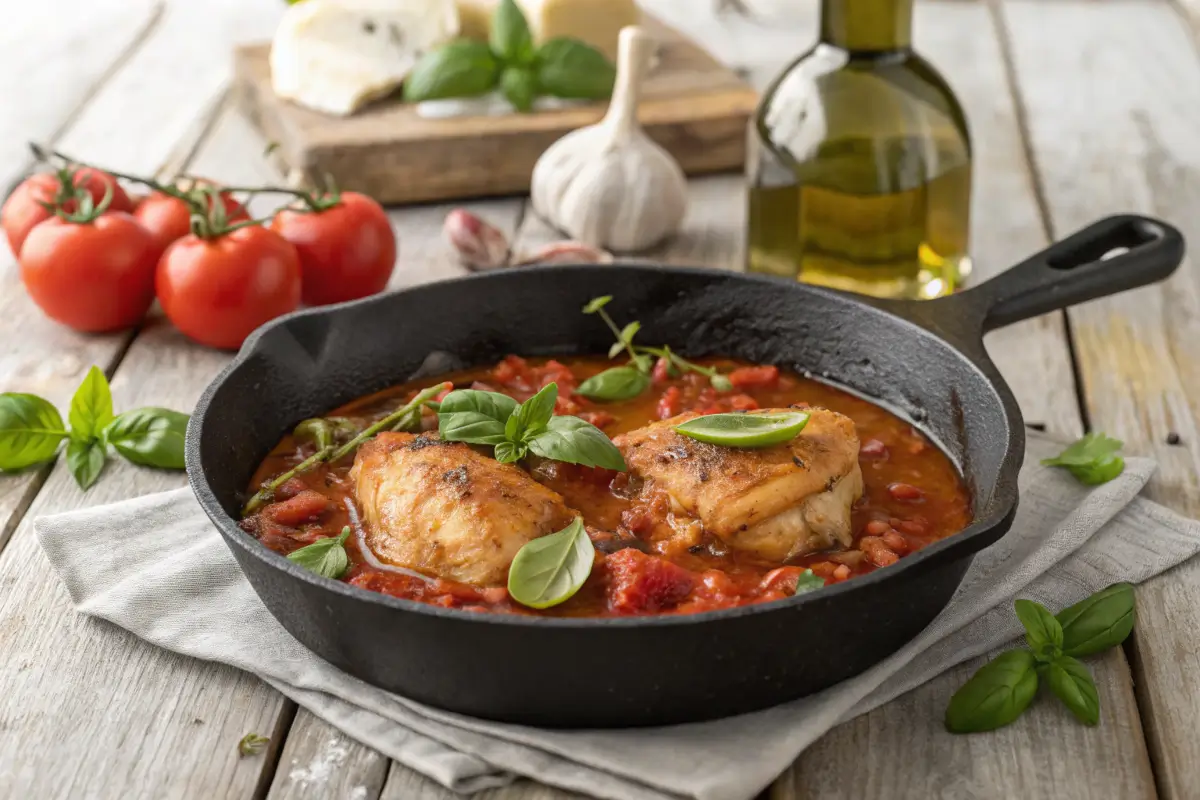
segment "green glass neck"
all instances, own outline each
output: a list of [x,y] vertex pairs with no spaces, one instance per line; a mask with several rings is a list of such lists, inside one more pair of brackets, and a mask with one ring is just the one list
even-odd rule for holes
[[821,30],[820,39],[824,43],[855,52],[884,52],[910,48],[913,13],[913,0],[822,0],[821,11]]

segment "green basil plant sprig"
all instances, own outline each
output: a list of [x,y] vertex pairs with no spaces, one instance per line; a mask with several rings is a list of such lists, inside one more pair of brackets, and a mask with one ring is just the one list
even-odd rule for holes
[[340,579],[349,568],[349,558],[345,548],[345,543],[351,533],[351,527],[345,526],[338,536],[322,538],[309,545],[291,552],[287,558],[314,573],[335,580]]
[[1034,700],[1040,679],[1045,679],[1050,689],[1080,721],[1088,725],[1096,725],[1100,719],[1098,692],[1086,665],[1077,659],[1120,645],[1132,631],[1136,615],[1133,586],[1119,582],[1054,615],[1041,605],[1030,600],[1016,600],[1016,613],[1025,628],[1028,649],[1009,650],[982,667],[952,697],[945,716],[946,728],[955,734],[993,730],[1014,722]]
[[1069,446],[1056,457],[1042,460],[1042,465],[1065,468],[1079,481],[1087,485],[1099,485],[1114,479],[1124,471],[1125,461],[1118,453],[1124,443],[1102,433],[1094,432],[1086,435]]
[[475,390],[456,390],[447,395],[438,405],[439,435],[443,440],[493,446],[495,458],[502,463],[516,462],[530,454],[553,460],[591,467],[599,467],[625,472],[627,467],[621,453],[606,435],[596,427],[575,416],[555,416],[554,411],[558,395],[557,383],[550,383],[522,404],[504,394]]
[[110,386],[102,371],[93,365],[72,399],[66,424],[53,404],[37,395],[17,393],[0,393],[0,471],[17,471],[52,460],[65,440],[68,468],[80,487],[86,491],[97,481],[109,456],[109,446],[130,463],[165,469],[184,470],[184,443],[189,416],[180,412],[154,407],[141,408],[114,415]]
[[611,97],[616,75],[615,67],[603,54],[580,40],[559,36],[536,47],[526,17],[513,0],[500,0],[493,15],[489,43],[460,38],[431,51],[418,60],[404,83],[404,99],[409,102],[481,96],[497,89],[520,113],[532,110],[537,97],[546,95],[566,99],[601,100]]
[[614,401],[630,399],[639,395],[652,385],[650,375],[656,357],[665,361],[671,376],[692,372],[708,377],[713,388],[720,392],[731,392],[734,387],[727,377],[715,369],[696,364],[683,358],[667,347],[650,347],[633,344],[634,338],[641,328],[641,323],[635,320],[620,329],[604,308],[613,300],[612,296],[601,296],[593,299],[582,308],[583,314],[597,314],[613,333],[617,341],[610,348],[608,355],[611,360],[624,352],[630,357],[627,366],[608,369],[582,382],[576,390],[577,394],[597,401]]

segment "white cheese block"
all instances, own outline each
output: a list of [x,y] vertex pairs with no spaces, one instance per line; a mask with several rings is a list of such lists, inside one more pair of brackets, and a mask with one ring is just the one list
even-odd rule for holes
[[306,0],[287,8],[273,41],[270,57],[273,90],[279,96],[326,113],[345,116],[395,89],[405,78],[420,56],[459,33],[459,20],[455,0]]
[[557,37],[569,37],[579,39],[598,49],[615,63],[619,31],[624,27],[641,24],[641,13],[635,0],[518,0],[518,4],[523,10],[538,44]]

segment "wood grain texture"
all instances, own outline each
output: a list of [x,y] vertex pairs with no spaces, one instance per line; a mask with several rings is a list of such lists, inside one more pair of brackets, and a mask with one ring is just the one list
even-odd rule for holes
[[388,774],[389,759],[376,751],[346,736],[305,709],[300,709],[288,734],[267,800],[377,800]]
[[[395,100],[385,101],[346,118],[331,117],[277,98],[271,88],[267,44],[239,49],[235,57],[236,91],[240,104],[268,138],[279,143],[279,153],[288,166],[317,177],[329,173],[345,188],[365,192],[385,203],[396,204],[515,194],[527,191],[533,166],[547,147],[567,132],[600,120],[606,105],[595,104],[533,114],[429,119],[419,116],[412,107]],[[689,175],[739,168],[744,158],[746,122],[756,103],[756,93],[702,50],[659,23],[648,21],[646,25],[664,41],[659,68],[647,78],[639,114],[648,134],[674,154]]]
[[[1055,236],[1061,236],[1109,213],[1131,211],[1160,216],[1178,226],[1193,244],[1200,236],[1200,151],[1195,132],[1200,126],[1200,58],[1175,10],[1165,4],[1117,0],[1100,4],[1080,2],[1045,3],[1007,0],[1001,10],[1009,31],[1020,95],[1028,114],[1030,140]],[[1153,455],[1160,467],[1148,490],[1151,497],[1191,516],[1200,516],[1200,358],[1200,270],[1193,255],[1169,282],[1076,307],[1070,313],[1092,426],[1124,440],[1131,451]],[[1200,699],[1193,676],[1200,674],[1200,626],[1194,610],[1200,605],[1200,563],[1193,561],[1138,588],[1139,620],[1133,639],[1134,676],[1159,790],[1165,798],[1192,798],[1200,784]],[[1072,47],[1062,47],[1055,30],[1071,30]],[[1170,433],[1180,436],[1181,446],[1166,444]]]
[[[439,785],[419,774],[393,761],[380,800],[460,800],[462,796]],[[472,800],[587,800],[588,796],[552,787],[526,780],[519,780],[509,786],[477,792],[471,796]]]

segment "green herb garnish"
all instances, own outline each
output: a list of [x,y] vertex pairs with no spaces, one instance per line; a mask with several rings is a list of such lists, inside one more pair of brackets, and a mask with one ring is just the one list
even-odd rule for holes
[[[582,308],[583,314],[597,314],[613,333],[617,341],[610,347],[608,355],[611,360],[623,352],[629,354],[629,367],[623,369],[630,369],[648,376],[653,366],[653,358],[664,360],[671,376],[692,372],[708,377],[713,388],[720,392],[731,392],[734,387],[727,377],[714,368],[704,367],[682,358],[668,347],[651,347],[636,345],[632,341],[641,328],[641,323],[637,321],[631,322],[623,328],[619,328],[604,308],[613,300],[612,296],[600,296],[593,299]],[[613,400],[630,399],[650,386],[648,378],[639,392],[623,396],[605,396],[605,392],[599,392],[594,396],[583,391],[589,382],[582,384],[577,392],[592,399],[603,400]],[[626,384],[627,389],[633,384]]]
[[650,377],[634,367],[625,366],[611,368],[589,378],[582,382],[575,391],[576,394],[595,400],[614,401],[630,399],[639,395],[651,385]]
[[627,468],[621,453],[607,436],[596,427],[575,416],[554,416],[554,410],[558,394],[557,384],[552,382],[522,404],[503,394],[473,390],[453,391],[442,400],[438,411],[439,435],[443,440],[494,446],[496,459],[503,463],[516,462],[531,453],[549,459],[591,467],[600,467],[624,472]]
[[1121,583],[1109,587],[1054,615],[1038,603],[1018,599],[1015,604],[1017,614],[1025,629],[1030,650],[1020,649],[1003,653],[981,668],[952,697],[945,716],[946,728],[955,734],[992,730],[1014,722],[1031,702],[1037,691],[1039,676],[1047,680],[1052,691],[1080,721],[1092,726],[1099,722],[1098,692],[1088,669],[1077,657],[1097,653],[1122,643],[1132,630],[1135,616],[1135,601],[1132,585]]
[[137,409],[114,417],[111,389],[102,371],[93,365],[74,395],[68,413],[69,428],[53,404],[37,395],[14,393],[0,394],[0,471],[16,471],[49,461],[57,455],[61,442],[67,441],[66,453],[67,467],[80,487],[86,491],[98,480],[108,456],[109,445],[131,463],[168,469],[184,469],[184,439],[189,417],[179,412],[158,408]]
[[542,609],[560,604],[574,595],[589,576],[594,560],[594,548],[581,519],[577,517],[573,522],[561,531],[531,540],[520,549],[509,568],[507,588],[511,598],[528,607]]
[[800,434],[809,421],[809,414],[802,412],[747,412],[714,414],[696,417],[673,427],[676,432],[705,443],[736,448],[761,448],[790,441]]
[[269,737],[265,737],[255,733],[248,733],[238,742],[238,752],[241,757],[246,757],[256,755],[264,751],[270,740]]
[[318,575],[336,580],[342,577],[349,567],[349,558],[344,545],[351,532],[351,528],[346,525],[338,536],[323,538],[309,545],[294,551],[287,556],[289,560]]
[[416,64],[405,81],[404,98],[409,102],[479,96],[498,89],[520,113],[532,110],[537,97],[545,95],[568,99],[605,99],[611,96],[616,76],[615,67],[603,54],[581,41],[565,37],[554,38],[536,48],[526,17],[513,0],[501,0],[493,14],[489,44],[459,38],[424,55]]
[[807,593],[825,587],[825,579],[814,574],[811,569],[805,569],[798,577],[793,594],[796,595]]
[[1114,479],[1123,471],[1125,463],[1119,452],[1124,443],[1101,433],[1089,433],[1068,447],[1056,457],[1042,460],[1042,465],[1065,468],[1081,482],[1087,485],[1099,485]]

